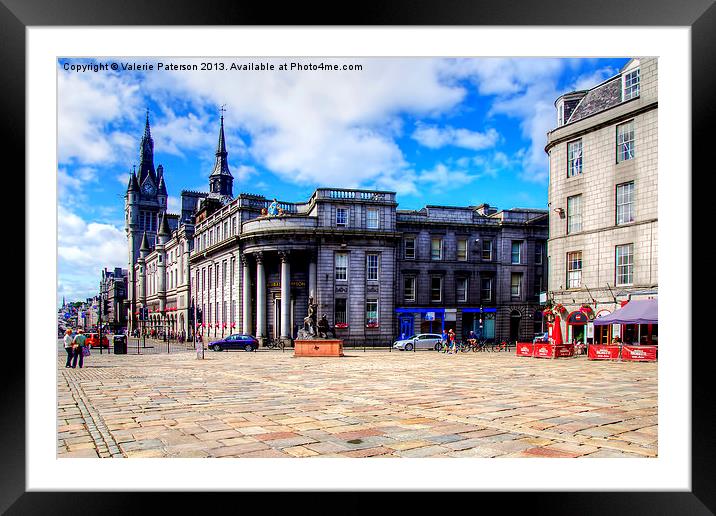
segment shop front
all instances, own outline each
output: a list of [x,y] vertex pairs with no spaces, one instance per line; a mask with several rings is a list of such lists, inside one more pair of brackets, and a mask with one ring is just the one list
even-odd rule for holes
[[518,342],[516,346],[516,354],[519,356],[527,356],[535,358],[549,358],[553,359],[570,357],[574,356],[575,349],[573,344],[568,342],[564,343],[562,335],[562,322],[559,315],[550,309],[546,309],[543,313],[547,322],[547,335],[548,337],[546,341],[535,341],[531,343],[525,342]]
[[608,338],[605,344],[601,338],[599,344],[591,345],[588,354],[588,358],[595,360],[605,359],[609,360],[636,361],[656,361],[658,356],[658,299],[652,299],[630,301],[620,309],[611,314],[596,317],[594,321],[595,328],[606,328],[606,331],[599,329],[600,338],[605,332]]
[[460,308],[404,308],[396,308],[398,334],[399,338],[407,338],[414,334],[425,333],[434,333],[438,334],[453,329],[464,340],[472,330],[479,339],[494,340],[495,336],[495,321],[497,308],[466,307]]

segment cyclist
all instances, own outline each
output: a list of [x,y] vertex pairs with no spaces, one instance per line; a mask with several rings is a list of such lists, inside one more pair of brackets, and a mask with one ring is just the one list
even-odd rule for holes
[[477,347],[477,337],[474,331],[472,330],[471,329],[468,335],[467,340],[469,348],[473,350],[474,352],[476,345]]

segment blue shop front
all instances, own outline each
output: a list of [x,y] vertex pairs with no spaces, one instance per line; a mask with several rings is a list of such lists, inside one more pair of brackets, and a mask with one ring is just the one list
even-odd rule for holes
[[453,329],[460,339],[466,338],[470,331],[474,331],[478,338],[495,339],[495,324],[496,308],[471,307],[447,308],[411,308],[395,308],[398,324],[398,337],[403,339],[419,333],[439,333]]

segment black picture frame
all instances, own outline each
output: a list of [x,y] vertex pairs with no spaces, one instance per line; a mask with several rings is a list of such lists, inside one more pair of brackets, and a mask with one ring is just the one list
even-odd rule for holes
[[[358,3],[354,9],[339,11],[334,4],[287,3],[279,8],[269,3],[250,3],[226,0],[199,2],[171,0],[129,0],[101,3],[94,0],[0,0],[0,100],[5,123],[4,148],[5,167],[14,171],[15,191],[24,191],[25,153],[9,149],[25,149],[25,28],[30,26],[213,25],[512,25],[682,26],[691,28],[692,118],[692,170],[713,171],[710,153],[697,151],[711,148],[710,127],[716,119],[716,58],[716,7],[713,0],[674,2],[670,0],[604,0],[545,0],[541,2],[443,0]],[[713,375],[709,360],[692,360],[692,490],[688,492],[586,492],[480,493],[475,496],[476,506],[486,509],[494,502],[505,507],[498,512],[510,512],[520,504],[531,513],[572,514],[713,514],[716,509],[712,395]],[[99,493],[25,492],[25,440],[21,438],[25,427],[25,353],[12,351],[3,372],[3,387],[0,391],[0,437],[0,511],[10,514],[60,514],[93,513],[124,514],[138,511],[149,498],[145,493],[129,496],[115,492]],[[357,492],[341,496],[342,512],[377,511],[370,498]],[[293,493],[290,499],[272,493],[272,500],[294,505],[292,513],[308,506],[313,513],[319,512],[305,494]],[[692,206],[680,206],[676,216],[687,217],[693,206],[709,205],[708,188],[692,189]],[[180,493],[167,493],[159,499],[163,511],[186,506],[191,497]],[[424,507],[424,495],[400,496],[403,511]],[[452,495],[439,494],[442,504],[456,504]],[[24,252],[18,244],[11,249],[15,260]],[[10,346],[15,336],[8,334],[3,345]],[[683,325],[691,325],[690,313]],[[692,345],[688,340],[677,345]],[[697,270],[693,253],[693,270]]]

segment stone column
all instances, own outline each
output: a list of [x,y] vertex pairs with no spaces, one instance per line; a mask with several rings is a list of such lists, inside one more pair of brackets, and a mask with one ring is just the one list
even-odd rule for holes
[[317,298],[317,271],[316,254],[311,251],[309,260],[308,285],[308,295],[314,295],[314,302]]
[[243,326],[242,328],[244,334],[251,334],[251,296],[250,287],[251,283],[250,278],[250,264],[246,255],[242,255],[241,258],[243,269],[242,286],[243,290],[242,305],[242,321]]
[[281,286],[281,328],[280,335],[281,339],[288,339],[291,337],[290,318],[290,309],[291,305],[290,300],[290,271],[289,252],[280,252],[279,255],[281,262],[281,276],[280,280]]
[[256,337],[262,342],[266,335],[266,286],[265,275],[262,252],[256,252],[255,256],[257,264],[257,305],[256,316],[257,320]]

